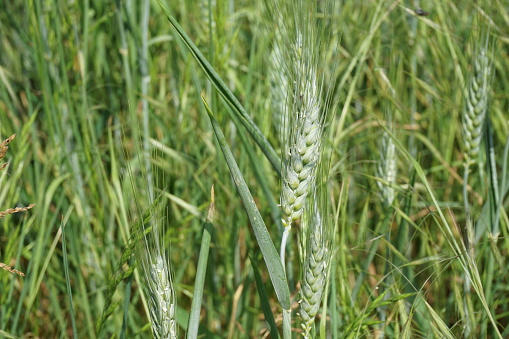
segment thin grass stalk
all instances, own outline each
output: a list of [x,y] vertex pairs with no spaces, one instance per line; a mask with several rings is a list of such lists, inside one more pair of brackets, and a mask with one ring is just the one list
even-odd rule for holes
[[[367,256],[364,262],[360,272],[357,277],[356,282],[352,291],[351,298],[354,303],[357,300],[360,290],[365,280],[369,267],[374,259],[380,243],[384,234],[387,232],[390,225],[390,215],[386,213],[385,217],[378,228],[375,231],[375,235],[377,235],[371,242],[370,246],[367,252]],[[381,233],[382,235],[377,236]]]
[[[498,210],[500,197],[495,156],[495,151],[493,137],[493,131],[491,125],[491,120],[489,115],[486,120],[486,131],[485,135],[486,143],[486,152],[488,156],[487,169],[489,176],[489,195],[488,204],[489,202],[490,228],[488,231],[489,251],[485,272],[485,281],[486,299],[488,304],[492,308],[492,312],[495,313],[493,302],[494,294],[493,285],[495,266],[496,261],[495,256],[497,253],[496,248],[500,232],[498,216]],[[481,337],[486,337],[488,332],[488,318],[485,316],[482,322],[480,333]]]
[[67,253],[65,237],[65,227],[63,219],[61,223],[62,243],[62,251],[63,259],[64,273],[66,284],[67,293],[69,301],[69,305],[71,324],[72,331],[74,339],[78,338],[74,308],[69,272],[69,265],[67,257]]
[[[506,194],[508,189],[507,180],[508,167],[509,149],[509,135],[506,140],[502,159],[502,169],[501,178],[502,178],[499,195],[500,197],[504,197]],[[502,205],[503,199],[499,199],[498,205],[496,209],[496,216],[495,221],[497,225],[498,225],[500,218],[500,213],[502,210]]]
[[271,338],[279,339],[279,334],[278,330],[271,307],[268,295],[263,281],[261,275],[255,262],[251,256],[249,256],[254,275],[255,280],[257,289],[258,290],[258,294],[260,298],[262,310],[269,328]]
[[[447,245],[450,246],[462,268],[472,283],[472,285],[482,305],[482,308],[486,313],[492,325],[495,337],[502,338],[494,317],[486,301],[482,284],[478,268],[472,257],[470,255],[466,254],[467,250],[464,242],[456,240],[453,230],[443,212],[439,207],[440,205],[427,180],[423,170],[419,163],[413,158],[397,139],[393,139],[400,154],[404,156],[404,158],[411,162],[415,169],[418,177],[422,182],[429,196],[433,203],[437,208],[436,215],[431,215],[436,221],[438,228],[443,234]],[[388,130],[384,128],[388,133]]]
[[[123,308],[123,316],[121,329],[119,339],[125,339],[127,335],[127,332],[129,320],[129,306],[131,302],[131,293],[132,289],[133,275],[130,275],[127,279],[124,289]],[[130,267],[134,267],[135,261],[134,257],[130,256],[128,263]]]
[[149,116],[148,93],[150,81],[151,80],[149,72],[149,60],[148,47],[149,35],[148,31],[150,12],[150,0],[144,0],[141,5],[141,41],[139,66],[140,64],[141,86],[142,122],[143,141],[142,141],[144,164],[145,168],[144,169],[147,180],[147,188],[149,192],[149,197],[153,197],[154,193],[152,168],[150,162],[150,147],[149,142],[150,138],[149,125]]
[[211,191],[211,200],[206,220],[204,224],[201,244],[196,276],[195,281],[194,290],[187,330],[186,339],[193,339],[197,338],[200,317],[201,305],[203,295],[204,285],[210,246],[213,221],[215,212],[214,193],[214,189],[212,186]]

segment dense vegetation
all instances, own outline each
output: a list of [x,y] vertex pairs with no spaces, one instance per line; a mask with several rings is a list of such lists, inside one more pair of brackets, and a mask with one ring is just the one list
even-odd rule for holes
[[[151,337],[151,300],[154,289],[146,285],[152,274],[135,266],[155,267],[162,262],[143,253],[157,248],[171,271],[171,281],[159,280],[156,284],[171,284],[172,313],[180,337],[199,322],[198,334],[210,338],[274,337],[276,325],[280,335],[286,336],[282,306],[285,298],[269,273],[283,266],[267,260],[267,254],[280,246],[284,226],[291,224],[285,262],[287,280],[280,281],[290,293],[292,334],[298,338],[306,327],[298,302],[314,284],[300,276],[308,267],[303,257],[323,235],[307,231],[306,222],[323,222],[326,232],[325,279],[317,280],[324,297],[310,331],[316,337],[509,338],[508,188],[509,116],[509,2],[505,1],[333,1],[335,9],[313,16],[317,24],[327,21],[326,33],[310,59],[320,70],[306,73],[306,79],[323,81],[324,89],[316,95],[327,105],[328,114],[315,122],[326,129],[317,141],[322,151],[307,200],[316,202],[321,214],[300,218],[300,204],[282,212],[276,204],[289,202],[285,175],[291,172],[285,159],[296,119],[281,118],[281,102],[306,100],[308,85],[282,77],[293,61],[286,50],[281,64],[273,60],[278,48],[294,44],[281,28],[292,29],[291,10],[270,5],[271,1],[170,0],[166,10],[157,1],[41,0],[4,1],[0,10],[0,139],[17,136],[0,145],[2,163],[9,163],[0,173],[0,266],[0,337],[11,338],[102,338]],[[262,222],[246,212],[246,201],[254,201],[275,247],[261,254]],[[204,293],[198,320],[189,321],[193,295]],[[260,147],[246,127],[256,125],[270,149]],[[233,158],[248,186],[235,187],[243,180],[231,178]],[[198,266],[201,245],[204,262]],[[176,30],[167,13],[180,25]],[[227,145],[234,156],[227,161]]]

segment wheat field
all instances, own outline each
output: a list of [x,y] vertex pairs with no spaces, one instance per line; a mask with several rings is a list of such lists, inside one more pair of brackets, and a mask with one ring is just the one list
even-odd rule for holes
[[509,96],[509,4],[507,0],[480,1],[306,0],[176,0],[106,1],[18,0],[1,3],[0,23],[0,338],[509,338],[509,223],[508,212]]

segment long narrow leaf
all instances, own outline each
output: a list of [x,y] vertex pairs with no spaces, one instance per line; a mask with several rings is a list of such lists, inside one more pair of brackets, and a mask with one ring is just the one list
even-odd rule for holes
[[62,237],[62,252],[63,258],[64,274],[65,278],[68,297],[70,316],[72,332],[73,334],[73,338],[76,339],[77,337],[77,329],[76,325],[74,308],[72,294],[70,279],[69,270],[69,266],[67,254],[65,235],[65,227],[63,217],[61,223]]
[[237,99],[222,79],[217,73],[190,38],[178,23],[167,6],[161,0],[157,0],[160,6],[178,35],[182,40],[214,86],[227,103],[231,106],[234,112],[259,146],[277,173],[281,176],[281,164],[280,159],[275,151]]
[[278,300],[284,310],[290,310],[290,293],[286,277],[277,251],[251,194],[229,147],[222,131],[205,99],[202,96],[202,100],[209,115],[216,136],[230,170],[230,173],[236,186],[248,216],[268,270],[270,278],[274,287]]
[[200,313],[206,272],[210,246],[212,225],[215,212],[214,197],[214,190],[212,186],[211,193],[211,201],[209,207],[208,214],[204,225],[200,251],[199,256],[192,303],[191,308],[188,325],[187,336],[185,336],[189,339],[197,338],[199,325]]
[[278,339],[279,335],[275,321],[274,316],[271,309],[267,293],[260,274],[255,262],[251,256],[249,256],[252,266],[254,274],[256,284],[258,292],[260,299],[262,310],[264,314],[266,322],[267,322],[271,336],[271,338]]

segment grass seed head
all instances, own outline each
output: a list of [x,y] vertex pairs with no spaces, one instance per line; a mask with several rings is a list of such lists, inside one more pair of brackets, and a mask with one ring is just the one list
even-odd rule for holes
[[397,167],[397,159],[396,148],[393,141],[387,132],[384,132],[380,145],[380,158],[378,162],[377,171],[377,176],[386,182],[377,181],[383,200],[384,205],[389,206],[393,203],[395,195],[395,191],[393,187],[396,181]]
[[316,73],[313,69],[305,72],[310,76],[299,78],[299,84],[294,90],[293,101],[289,107],[294,114],[290,132],[287,143],[288,155],[284,160],[283,169],[281,204],[285,216],[282,223],[286,227],[290,227],[293,222],[301,217],[306,202],[306,198],[315,180],[316,165],[320,155],[321,140],[323,132],[323,117],[320,86],[316,78]]
[[299,313],[302,321],[301,325],[304,338],[310,338],[312,328],[322,300],[326,284],[326,274],[330,256],[330,241],[328,241],[328,225],[323,216],[324,200],[318,198],[315,190],[314,192],[313,207],[309,206],[306,210],[303,220],[303,230],[302,242],[304,262],[301,292],[300,309]]
[[138,262],[138,267],[142,273],[142,283],[145,293],[149,298],[148,304],[154,337],[158,339],[177,338],[176,309],[176,298],[171,273],[171,267],[167,258],[164,240],[164,200],[157,199],[152,205],[143,220],[136,229],[136,232],[141,232],[141,236],[138,238],[135,252]]
[[24,276],[26,275],[24,273],[9,266],[1,262],[0,263],[0,268],[13,274],[14,274],[25,277]]
[[147,289],[150,299],[149,301],[150,313],[154,335],[157,339],[177,338],[175,314],[175,295],[168,265],[164,256],[158,255],[154,259],[148,271]]
[[490,84],[491,72],[491,64],[487,54],[487,49],[481,46],[474,62],[474,72],[468,90],[466,105],[463,116],[463,131],[465,151],[465,164],[468,166],[474,165],[477,161],[480,149],[480,145],[488,106],[488,96]]

